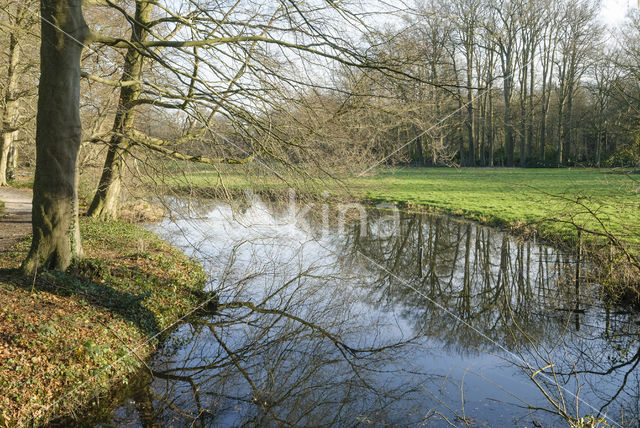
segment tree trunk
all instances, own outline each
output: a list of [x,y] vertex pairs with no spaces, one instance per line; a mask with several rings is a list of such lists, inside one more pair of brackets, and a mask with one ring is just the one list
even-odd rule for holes
[[[464,146],[464,142],[465,138],[462,129],[458,129],[455,135],[458,139],[459,161],[459,166],[466,166],[465,159]],[[458,109],[457,109],[460,119],[460,123],[462,124],[466,123],[466,120],[463,107],[463,101],[461,90],[459,85],[456,90],[456,96],[458,103]],[[454,54],[451,55],[452,60],[453,74],[458,77],[458,70]]]
[[2,135],[0,139],[0,186],[7,186],[7,173],[10,168],[9,163],[9,154],[12,148],[18,132],[15,128],[18,121],[17,96],[17,91],[18,75],[16,72],[20,56],[20,49],[18,45],[16,35],[11,32],[9,44],[9,57],[7,73],[7,87],[5,95],[5,107],[2,119]]
[[572,121],[573,99],[573,85],[568,87],[567,101],[563,126],[564,142],[564,157],[565,161],[570,161],[572,157]]
[[7,180],[14,180],[17,174],[18,160],[18,151],[15,138],[10,148],[8,157],[7,166]]
[[98,188],[89,208],[88,215],[95,218],[110,219],[116,216],[122,181],[122,169],[124,165],[124,160],[128,148],[128,144],[123,143],[123,137],[119,136],[113,136],[110,142],[105,163]]
[[563,123],[564,110],[564,106],[565,102],[564,95],[560,101],[559,99],[558,106],[558,110],[557,125],[558,129],[557,134],[557,166],[560,167],[563,165],[564,158],[563,153],[564,129]]
[[528,51],[524,50],[522,58],[522,62],[520,78],[520,99],[519,97],[520,105],[520,146],[519,150],[520,160],[520,167],[526,167],[527,152],[526,151],[526,106],[528,83],[528,71],[527,62],[529,58]]
[[511,110],[511,95],[513,87],[511,82],[513,82],[511,64],[512,58],[511,45],[501,50],[500,55],[503,73],[503,92],[505,108],[504,109],[504,143],[507,156],[507,166],[514,167],[514,151],[513,130]]
[[424,167],[425,163],[423,149],[422,139],[421,136],[418,136],[415,142],[416,146],[417,162],[418,166]]
[[468,160],[467,165],[470,166],[475,166],[476,162],[475,145],[475,132],[473,116],[474,116],[474,102],[472,86],[473,84],[473,36],[473,30],[471,30],[467,41],[466,52],[467,72],[466,70],[467,82],[467,137],[469,144]]
[[486,147],[486,133],[487,127],[486,122],[487,118],[486,114],[487,106],[487,94],[485,93],[482,97],[482,101],[480,105],[480,129],[479,152],[479,156],[480,166],[487,166]]
[[[88,211],[88,215],[97,218],[108,219],[116,217],[122,182],[122,171],[124,163],[130,144],[122,135],[126,130],[133,127],[135,118],[135,104],[141,93],[140,83],[132,85],[121,88],[118,106],[112,130],[114,134],[110,141],[107,155],[98,187]],[[134,30],[131,36],[131,41],[141,42],[145,41],[148,35],[147,27],[151,14],[153,3],[137,0],[136,5]],[[139,82],[142,74],[143,60],[144,56],[134,47],[130,47],[127,52],[124,65],[122,80]]]
[[7,173],[8,169],[9,153],[12,143],[13,137],[13,133],[7,132],[3,132],[2,138],[0,141],[0,186],[7,186]]
[[36,167],[34,184],[32,217],[33,237],[30,250],[22,266],[23,273],[30,274],[39,269],[66,270],[73,258],[83,256],[80,241],[78,217],[76,162],[81,140],[81,124],[79,110],[80,80],[80,57],[89,31],[82,14],[81,0],[41,0],[41,62],[36,137]]
[[489,161],[488,163],[489,167],[494,167],[494,122],[493,95],[491,90],[491,86],[489,86],[488,99],[488,105],[489,103],[488,112],[488,126],[489,124],[488,133],[488,141]]
[[[504,114],[504,119],[505,135],[504,140],[505,144],[505,148],[507,152],[507,162],[508,166],[513,167],[514,165],[514,149],[513,132],[511,120],[510,92],[508,89],[508,83],[505,83],[504,98],[505,105]],[[505,81],[510,79],[505,77]]]
[[527,138],[527,145],[526,152],[530,157],[534,156],[533,140],[534,118],[534,97],[535,63],[534,59],[535,57],[535,41],[533,41],[531,49],[531,55],[529,78],[530,88],[529,86],[528,109],[528,115]]

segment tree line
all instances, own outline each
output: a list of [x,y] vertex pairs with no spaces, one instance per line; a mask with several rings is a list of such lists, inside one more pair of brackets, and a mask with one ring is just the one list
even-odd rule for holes
[[[610,28],[601,22],[598,2],[591,0],[530,0],[522,2],[503,0],[428,0],[406,13],[401,31],[389,30],[372,37],[372,44],[379,55],[420,76],[419,80],[385,79],[381,76],[350,76],[346,85],[362,90],[359,119],[363,128],[374,126],[379,132],[375,137],[375,149],[382,155],[396,154],[388,160],[416,165],[509,166],[531,167],[592,166],[634,166],[638,164],[638,58],[640,19],[632,8],[622,28]],[[355,141],[371,137],[364,134],[352,136]]]

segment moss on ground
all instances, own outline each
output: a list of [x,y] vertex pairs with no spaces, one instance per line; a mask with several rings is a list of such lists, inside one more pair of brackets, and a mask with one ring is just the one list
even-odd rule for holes
[[82,219],[82,231],[86,259],[73,265],[67,273],[40,272],[35,279],[20,278],[15,271],[28,250],[29,240],[21,241],[10,251],[3,254],[0,275],[0,292],[3,296],[0,311],[0,426],[42,425],[62,415],[68,415],[127,383],[132,375],[140,369],[172,325],[201,302],[206,278],[201,266],[151,233],[130,224]]

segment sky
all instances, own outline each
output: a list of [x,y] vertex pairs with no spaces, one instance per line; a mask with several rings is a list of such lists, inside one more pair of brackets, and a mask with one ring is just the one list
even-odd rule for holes
[[640,0],[602,0],[602,7],[601,14],[604,22],[612,26],[619,25],[623,20],[628,9],[631,8],[638,8],[638,4]]

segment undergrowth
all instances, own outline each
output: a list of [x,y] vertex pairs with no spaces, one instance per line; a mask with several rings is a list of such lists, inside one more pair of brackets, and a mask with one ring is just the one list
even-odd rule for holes
[[81,226],[86,259],[73,264],[67,273],[40,271],[35,278],[21,278],[16,271],[28,248],[29,240],[23,240],[3,255],[0,273],[0,292],[4,296],[0,310],[0,426],[32,426],[43,425],[64,415],[73,417],[74,413],[110,396],[112,391],[127,384],[176,321],[199,305],[206,277],[201,266],[148,231],[122,222],[102,222],[83,218]]

